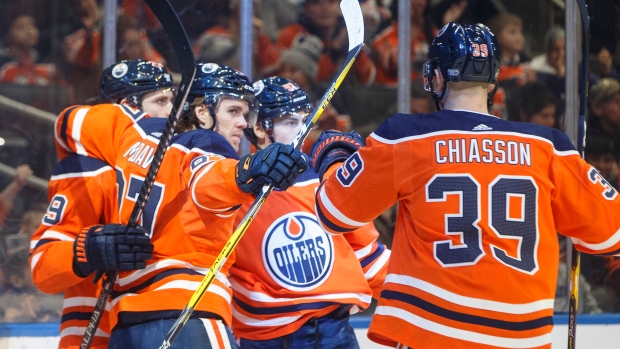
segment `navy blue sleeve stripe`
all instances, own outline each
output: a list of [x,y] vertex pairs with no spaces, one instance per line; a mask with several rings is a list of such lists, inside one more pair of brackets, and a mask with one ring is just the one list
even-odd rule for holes
[[285,306],[267,307],[253,307],[248,304],[243,302],[238,298],[233,296],[233,300],[239,307],[247,312],[252,314],[263,315],[271,315],[291,313],[296,312],[308,310],[321,310],[333,305],[339,305],[343,303],[329,302],[319,302],[307,303],[292,305]]
[[372,254],[365,257],[361,260],[360,259],[360,263],[362,267],[363,268],[367,266],[378,258],[382,254],[385,249],[384,245],[380,243],[378,243],[378,247]]
[[105,167],[109,167],[109,165],[101,160],[81,155],[75,154],[71,154],[65,158],[58,163],[55,167],[52,174],[55,175],[61,175],[65,174],[74,173],[90,172],[98,170]]
[[396,291],[386,290],[381,292],[381,298],[395,300],[403,302],[418,308],[429,313],[451,320],[475,325],[479,325],[503,330],[518,331],[525,331],[538,329],[542,327],[553,325],[553,317],[546,316],[526,321],[505,321],[479,316],[461,313],[443,308],[414,296]]
[[67,144],[68,142],[67,136],[68,120],[70,115],[72,111],[79,107],[75,106],[68,109],[63,113],[62,120],[61,131],[60,135],[64,143]]
[[88,312],[73,312],[67,313],[62,315],[61,319],[61,323],[63,322],[75,320],[81,320],[88,321],[92,315],[92,311]]

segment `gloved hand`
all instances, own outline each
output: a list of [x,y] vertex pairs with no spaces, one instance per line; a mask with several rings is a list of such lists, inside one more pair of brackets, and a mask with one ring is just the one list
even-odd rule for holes
[[146,261],[152,258],[153,246],[150,242],[149,235],[143,227],[139,226],[133,228],[119,224],[107,224],[105,225],[95,225],[84,229],[74,241],[73,272],[80,277],[87,277],[95,271],[99,274],[110,271],[145,269]]
[[285,190],[292,185],[299,174],[308,169],[308,162],[303,153],[296,149],[291,145],[287,145],[279,143],[274,143],[264,149],[260,150],[253,154],[242,157],[237,165],[236,172],[236,180],[237,184],[241,190],[247,193],[259,194],[263,186],[273,183],[275,188]]
[[318,138],[311,149],[312,165],[316,173],[318,173],[321,182],[326,171],[333,164],[339,162],[343,162],[347,159],[361,147],[365,145],[364,141],[358,133],[354,131],[347,133],[335,130],[326,130]]

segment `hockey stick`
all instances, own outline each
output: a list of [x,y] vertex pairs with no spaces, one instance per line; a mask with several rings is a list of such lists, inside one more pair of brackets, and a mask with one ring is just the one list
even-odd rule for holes
[[[346,24],[349,42],[349,51],[343,66],[313,111],[312,116],[303,126],[293,143],[294,148],[299,149],[310,132],[316,124],[348,72],[362,48],[364,31],[361,11],[358,0],[342,0],[340,7]],[[186,306],[167,334],[159,349],[168,349],[189,318],[218,272],[224,264],[235,248],[269,195],[273,189],[273,185],[263,187],[262,191],[257,197],[240,223],[231,236],[194,293]]]
[[[174,134],[174,129],[186,100],[195,75],[196,64],[190,42],[184,29],[173,8],[167,0],[145,0],[162,25],[171,41],[182,72],[182,78],[179,86],[179,90],[175,98],[172,109],[150,166],[128,223],[129,226],[135,227],[143,211],[148,199],[160,166]],[[99,296],[80,345],[81,349],[89,348],[97,328],[106,303],[117,277],[117,272],[109,272],[104,279],[101,292]]]
[[[578,126],[577,149],[581,156],[584,158],[586,102],[588,84],[587,83],[588,42],[589,26],[589,16],[587,6],[584,0],[576,0],[581,15],[582,31],[582,60],[581,65],[579,111]],[[576,324],[578,309],[579,277],[580,279],[580,253],[572,244],[571,261],[570,286],[569,315],[568,318],[568,349],[574,349],[576,344]]]

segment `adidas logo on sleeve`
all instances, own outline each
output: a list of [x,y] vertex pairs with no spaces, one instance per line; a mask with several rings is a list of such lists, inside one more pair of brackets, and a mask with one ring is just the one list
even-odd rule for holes
[[478,125],[471,130],[475,131],[483,131],[492,130],[492,128],[484,124],[480,124]]

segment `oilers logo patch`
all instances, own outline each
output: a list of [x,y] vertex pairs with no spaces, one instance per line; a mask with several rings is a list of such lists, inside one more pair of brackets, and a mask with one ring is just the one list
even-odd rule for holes
[[304,212],[293,212],[280,217],[269,227],[263,239],[262,250],[264,266],[275,282],[287,289],[297,291],[306,291],[316,288],[325,282],[331,273],[334,259],[333,240],[319,225],[315,216]]
[[127,74],[128,70],[128,65],[125,63],[119,63],[112,68],[112,76],[116,78],[120,78]]
[[215,63],[207,63],[202,66],[201,71],[206,74],[210,74],[216,71],[219,67],[219,65]]

